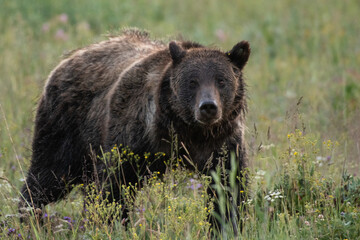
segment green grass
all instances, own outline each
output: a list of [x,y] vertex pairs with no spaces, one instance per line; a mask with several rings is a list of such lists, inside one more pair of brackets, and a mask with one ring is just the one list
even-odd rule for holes
[[[204,176],[176,168],[161,179],[157,178],[149,181],[135,199],[128,198],[134,209],[127,231],[118,220],[110,224],[102,224],[101,217],[91,223],[83,221],[87,213],[83,213],[81,187],[75,191],[65,200],[47,207],[48,216],[42,228],[33,217],[30,224],[20,224],[17,215],[17,199],[24,174],[30,163],[33,122],[37,100],[41,94],[45,79],[66,52],[106,38],[107,33],[116,33],[123,27],[132,26],[149,30],[155,38],[167,38],[181,34],[188,39],[229,50],[236,43],[242,40],[249,40],[252,48],[252,54],[245,71],[248,88],[249,106],[246,137],[248,144],[250,162],[249,167],[251,183],[248,192],[249,201],[239,224],[243,224],[242,238],[250,239],[358,239],[360,226],[359,213],[360,179],[353,175],[359,174],[360,144],[360,69],[360,27],[359,23],[360,5],[357,0],[299,1],[282,0],[276,1],[166,1],[117,1],[113,0],[103,1],[43,1],[0,0],[0,105],[0,237],[11,237],[16,239],[19,233],[34,239],[80,238],[91,239],[117,238],[140,239],[158,239],[209,238],[211,234],[207,219],[211,215],[212,203],[206,194],[202,194],[208,181]],[[105,205],[100,200],[98,213],[117,213],[119,206]],[[230,226],[226,226],[221,234],[216,227],[213,231],[215,236],[232,239],[233,231]],[[190,191],[188,185],[190,180],[201,183],[203,187],[195,191]],[[236,193],[231,190],[223,192],[226,210],[226,199]],[[182,179],[184,185],[173,188],[174,179]]]

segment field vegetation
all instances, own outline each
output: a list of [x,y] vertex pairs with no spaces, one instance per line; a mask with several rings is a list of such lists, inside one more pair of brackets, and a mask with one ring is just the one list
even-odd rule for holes
[[[184,0],[180,1],[111,0],[45,1],[0,0],[0,222],[0,238],[7,239],[232,239],[238,229],[240,239],[360,239],[360,103],[360,2],[356,0],[292,1],[288,0],[268,1],[263,0],[247,1]],[[220,170],[211,175],[217,184],[210,186],[210,178],[201,173],[185,170],[182,166],[183,159],[171,158],[172,166],[164,176],[155,172],[145,180],[144,187],[140,190],[135,185],[122,187],[130,211],[127,229],[122,223],[122,210],[124,206],[102,199],[96,186],[86,186],[87,194],[84,204],[83,186],[77,186],[66,199],[46,207],[46,211],[41,220],[32,215],[27,222],[20,224],[18,210],[19,190],[23,183],[31,158],[31,145],[36,105],[48,74],[60,61],[66,52],[107,38],[108,34],[118,34],[122,28],[131,26],[149,30],[154,38],[167,39],[181,35],[187,39],[228,50],[240,40],[248,40],[253,51],[245,71],[249,104],[246,135],[249,159],[249,183],[247,191],[238,191],[234,187],[224,188],[218,181],[224,173]],[[209,218],[225,216],[238,207],[241,212],[234,226],[225,222],[220,226],[211,226]],[[112,149],[119,154],[115,160],[131,159],[131,152],[124,153],[121,147]],[[229,200],[246,194],[246,201],[240,206],[233,206]],[[210,199],[205,190],[213,186],[218,194],[218,199]],[[215,216],[213,209],[214,200],[220,202],[221,216]]]

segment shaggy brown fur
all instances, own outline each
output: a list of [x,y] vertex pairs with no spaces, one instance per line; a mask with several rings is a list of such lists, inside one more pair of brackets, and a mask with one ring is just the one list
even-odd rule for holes
[[[230,51],[225,53],[218,50],[204,47],[196,43],[184,41],[178,41],[167,44],[151,40],[147,33],[131,30],[117,37],[72,52],[52,71],[48,79],[37,111],[33,143],[33,154],[26,185],[22,188],[22,199],[36,208],[63,198],[72,185],[84,182],[84,176],[91,178],[96,169],[101,169],[101,162],[94,169],[90,156],[91,148],[97,155],[101,149],[108,150],[116,144],[130,147],[134,152],[141,155],[145,152],[155,153],[163,152],[170,156],[170,129],[172,128],[189,152],[191,158],[198,169],[203,170],[206,162],[210,161],[210,167],[214,168],[219,149],[225,145],[232,151],[236,151],[238,169],[245,167],[244,128],[244,116],[246,108],[242,70],[248,59],[250,52],[249,44],[243,41],[235,45]],[[133,167],[125,164],[122,178],[129,182],[138,182]],[[151,170],[165,171],[162,162],[152,165]],[[230,164],[228,160],[225,166],[230,170]],[[120,195],[114,194],[115,199],[119,199]]]

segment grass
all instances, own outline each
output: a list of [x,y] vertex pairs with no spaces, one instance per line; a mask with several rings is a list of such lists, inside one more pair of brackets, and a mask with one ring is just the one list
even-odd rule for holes
[[[245,239],[358,239],[360,226],[359,213],[360,180],[357,176],[359,172],[360,146],[359,108],[360,98],[360,26],[357,22],[360,10],[358,1],[313,1],[307,0],[294,2],[289,0],[269,1],[196,1],[151,1],[87,1],[10,1],[0,0],[0,28],[1,32],[0,51],[0,108],[0,237],[16,238],[47,239],[59,238],[72,239],[84,238],[89,239],[157,239],[210,238],[211,233],[219,238],[233,238],[232,226],[210,229],[207,219],[212,213],[212,200],[204,192],[209,183],[207,177],[177,168],[163,176],[149,179],[136,198],[128,197],[133,209],[130,215],[130,222],[127,230],[113,217],[114,221],[109,224],[102,224],[108,215],[121,217],[121,208],[117,204],[101,202],[87,208],[91,213],[84,212],[80,185],[65,200],[47,207],[47,215],[41,227],[34,217],[29,224],[20,224],[17,214],[17,201],[24,174],[30,163],[33,122],[37,102],[47,76],[60,60],[63,53],[106,38],[104,34],[113,33],[126,26],[134,26],[149,30],[154,37],[167,38],[180,34],[189,39],[228,50],[239,41],[248,39],[252,48],[252,54],[245,72],[248,86],[249,104],[247,138],[250,162],[249,168],[250,182],[246,207],[238,222],[243,225],[241,236]],[[224,209],[230,209],[226,199],[236,193],[230,190],[223,192]],[[175,187],[175,180],[183,184]]]

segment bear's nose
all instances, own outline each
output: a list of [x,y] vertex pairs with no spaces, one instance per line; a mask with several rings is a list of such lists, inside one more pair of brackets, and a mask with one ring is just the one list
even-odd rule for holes
[[218,110],[218,108],[216,102],[212,100],[208,100],[208,101],[201,102],[199,107],[201,115],[202,115],[206,118],[215,118],[217,114]]

